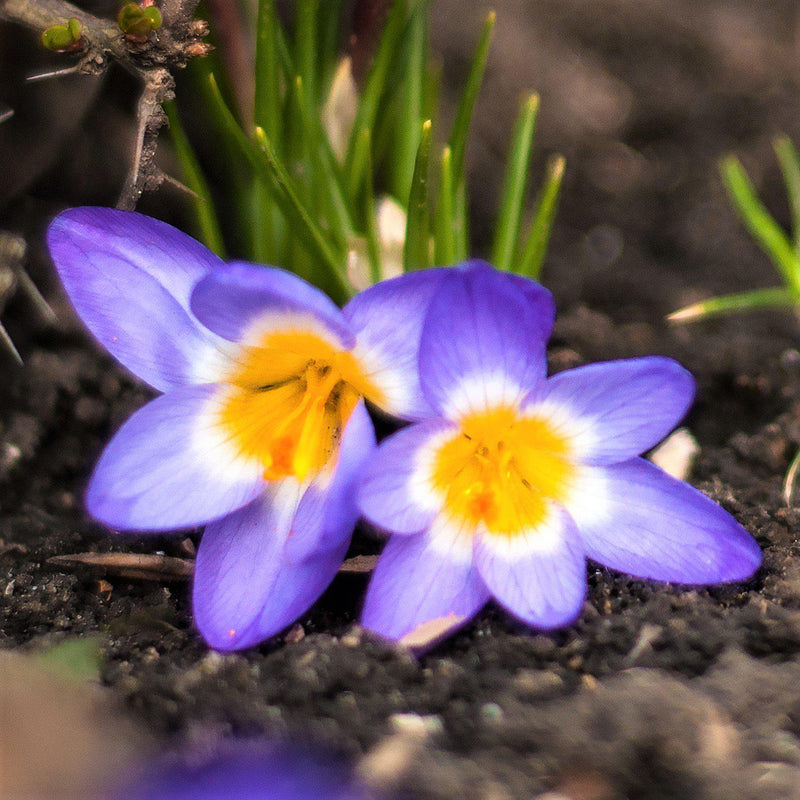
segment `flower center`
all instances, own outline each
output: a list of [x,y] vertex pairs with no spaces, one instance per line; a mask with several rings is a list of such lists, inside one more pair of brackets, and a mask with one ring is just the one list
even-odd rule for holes
[[228,378],[230,390],[221,408],[220,423],[243,457],[258,458],[264,466],[264,479],[275,480],[292,476],[302,481],[319,473],[337,452],[342,433],[360,398],[365,395],[379,402],[379,392],[370,382],[351,353],[341,350],[318,333],[300,330],[269,332],[257,346],[243,348],[234,371]]
[[433,484],[444,499],[446,510],[456,519],[473,527],[483,524],[490,533],[510,536],[535,527],[546,520],[550,501],[564,502],[568,496],[576,470],[569,441],[545,418],[520,416],[514,408],[504,408],[473,414],[462,419],[460,432],[443,443],[434,456],[432,474]]

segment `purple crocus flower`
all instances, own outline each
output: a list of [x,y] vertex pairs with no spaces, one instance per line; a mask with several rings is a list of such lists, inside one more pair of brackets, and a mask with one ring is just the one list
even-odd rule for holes
[[347,768],[339,760],[319,749],[286,744],[280,744],[269,747],[241,744],[202,764],[183,764],[159,767],[113,794],[113,800],[323,800],[368,800],[372,796],[355,781]]
[[49,227],[48,246],[68,295],[85,325],[120,363],[163,394],[140,410],[119,430],[99,460],[85,498],[91,515],[119,530],[161,531],[207,525],[197,556],[193,595],[196,625],[211,646],[224,650],[248,647],[275,634],[302,614],[330,584],[344,556],[358,515],[354,499],[355,478],[375,447],[374,431],[364,404],[365,397],[391,415],[414,420],[431,414],[417,381],[416,354],[425,305],[442,273],[434,271],[403,276],[359,294],[342,311],[319,290],[286,271],[243,263],[226,264],[197,242],[165,223],[133,213],[101,208],[76,208],[60,214]]
[[552,295],[534,281],[498,272],[485,263],[473,262],[448,273],[438,286],[429,305],[420,340],[419,371],[422,391],[435,414],[398,432],[381,444],[368,466],[357,498],[362,512],[374,525],[392,534],[379,560],[368,590],[362,620],[365,626],[391,639],[416,638],[423,629],[432,635],[469,620],[492,596],[521,621],[545,630],[568,624],[578,616],[586,593],[586,559],[644,578],[691,584],[744,580],[760,566],[760,549],[748,533],[725,511],[694,488],[671,477],[638,456],[661,440],[685,414],[693,399],[694,382],[690,374],[672,359],[654,357],[599,363],[546,377],[546,345],[555,318]]

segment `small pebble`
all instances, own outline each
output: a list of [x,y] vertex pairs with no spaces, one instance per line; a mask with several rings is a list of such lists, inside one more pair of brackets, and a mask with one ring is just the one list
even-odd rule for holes
[[289,644],[295,644],[301,641],[305,638],[305,631],[302,625],[298,623],[293,626],[287,633],[285,636],[285,642]]
[[480,709],[480,715],[484,721],[493,724],[501,723],[504,717],[504,713],[501,707],[495,703],[484,703]]

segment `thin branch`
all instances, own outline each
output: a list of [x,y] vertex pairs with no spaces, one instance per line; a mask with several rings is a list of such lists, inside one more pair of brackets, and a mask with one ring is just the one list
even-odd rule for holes
[[81,23],[84,46],[78,53],[79,61],[72,69],[77,73],[96,75],[104,73],[112,60],[141,80],[142,92],[137,109],[138,132],[131,169],[118,202],[120,208],[133,209],[144,190],[157,188],[163,179],[161,171],[154,165],[159,132],[167,121],[161,104],[174,97],[173,70],[184,66],[191,57],[204,55],[210,48],[201,41],[209,29],[204,22],[192,18],[199,0],[165,0],[161,6],[163,25],[151,33],[146,42],[134,42],[126,38],[114,21],[96,17],[63,0],[0,0],[0,18],[21,24],[40,32],[55,25],[63,25],[69,18],[75,18]]

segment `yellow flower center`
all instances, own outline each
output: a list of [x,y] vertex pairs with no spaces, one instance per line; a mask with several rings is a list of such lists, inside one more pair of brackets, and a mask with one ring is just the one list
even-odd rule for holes
[[264,466],[264,478],[274,480],[292,476],[302,481],[319,473],[337,452],[342,433],[360,397],[368,397],[379,405],[382,399],[381,391],[372,384],[351,353],[341,350],[317,333],[304,330],[284,330],[266,334],[259,345],[242,349],[236,368],[227,379],[231,389],[220,410],[220,423],[241,454],[246,457],[259,459]]
[[461,420],[461,431],[438,447],[433,459],[432,478],[435,488],[445,500],[445,506],[450,515],[460,522],[476,527],[482,523],[490,533],[511,536],[536,527],[548,518],[550,501],[564,502],[568,497],[576,472],[569,440],[546,419],[533,416],[520,416],[516,409],[503,407],[486,412],[473,413]]

